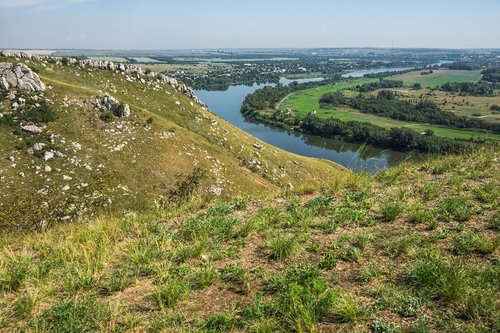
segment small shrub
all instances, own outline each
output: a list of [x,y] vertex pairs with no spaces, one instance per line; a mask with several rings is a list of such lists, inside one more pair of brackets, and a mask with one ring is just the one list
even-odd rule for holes
[[101,120],[107,123],[109,123],[113,121],[114,119],[114,114],[110,111],[104,111],[99,117]]

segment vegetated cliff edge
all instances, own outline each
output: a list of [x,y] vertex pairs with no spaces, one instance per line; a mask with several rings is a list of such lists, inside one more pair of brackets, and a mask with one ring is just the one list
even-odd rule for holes
[[317,186],[345,170],[331,162],[297,156],[263,143],[229,124],[212,113],[195,97],[191,89],[166,76],[144,71],[140,67],[99,61],[52,58],[19,53],[2,52],[0,56],[2,64],[0,76],[0,121],[1,125],[0,138],[0,223],[2,227],[18,225],[44,225],[53,220],[70,220],[99,208],[116,212],[144,210],[153,207],[195,198],[209,200],[216,197],[268,193],[284,188]]

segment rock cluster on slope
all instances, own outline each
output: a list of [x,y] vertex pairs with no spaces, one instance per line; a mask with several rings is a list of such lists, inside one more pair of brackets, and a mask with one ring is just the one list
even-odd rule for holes
[[32,71],[29,67],[24,64],[20,64],[14,65],[10,63],[0,62],[0,89],[5,89],[7,90],[11,87],[18,87],[21,89],[29,91],[42,91],[46,88],[44,83],[40,79],[38,75]]
[[[116,71],[126,74],[133,74],[142,77],[156,78],[165,84],[169,85],[177,91],[189,97],[199,104],[203,104],[195,95],[193,89],[179,82],[174,78],[162,74],[158,74],[154,72],[146,72],[141,67],[134,65],[129,65],[121,63],[114,63],[109,61],[88,59],[84,60],[80,60],[72,58],[67,59],[67,63],[73,65],[77,65],[82,68],[89,68]],[[50,57],[46,56],[34,55],[23,52],[0,51],[0,56],[9,57],[13,57],[19,59],[25,59],[39,61],[49,61],[54,62],[59,65],[63,63],[61,58]]]

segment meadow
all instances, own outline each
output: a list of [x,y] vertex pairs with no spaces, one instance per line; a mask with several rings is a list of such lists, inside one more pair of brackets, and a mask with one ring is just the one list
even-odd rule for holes
[[[423,132],[431,129],[435,135],[448,138],[478,138],[492,140],[500,140],[500,135],[475,131],[462,130],[396,120],[358,112],[352,109],[346,108],[324,109],[320,107],[319,100],[326,93],[346,90],[346,94],[351,95],[356,93],[348,90],[359,85],[377,81],[379,79],[363,78],[331,85],[302,90],[286,96],[278,105],[278,109],[282,112],[289,108],[297,115],[301,117],[307,116],[311,111],[315,110],[318,117],[326,118],[331,117],[338,118],[344,121],[353,121],[368,122],[388,129],[394,127],[409,127],[417,131]],[[439,91],[431,91],[429,89],[413,90],[406,88],[393,89],[398,92],[402,97],[416,101],[420,97],[424,96],[437,103],[445,110],[451,111],[460,115],[469,116],[476,115],[482,117],[486,120],[494,122],[498,121],[499,116],[492,113],[489,107],[496,103],[500,104],[500,96],[488,97],[459,96]],[[470,80],[475,79],[477,72],[463,73],[468,71],[435,71],[436,75],[434,79],[446,82],[456,80]],[[406,76],[405,84],[414,84],[410,79],[414,74],[413,72],[401,75],[393,76],[389,78],[400,80]]]
[[440,86],[448,82],[476,82],[480,80],[481,76],[480,71],[452,70],[434,70],[432,74],[422,75],[421,74],[422,71],[416,71],[398,75],[391,76],[390,79],[403,81],[405,85],[411,86],[412,85],[418,83],[422,85],[422,87],[433,87]]
[[415,165],[405,164],[386,170],[374,177],[347,172],[317,188],[284,192],[275,196],[237,197],[206,206],[194,203],[118,218],[102,216],[80,224],[59,225],[42,232],[0,233],[0,332],[122,332],[127,331],[168,332],[432,332],[494,332],[500,329],[499,295],[499,179],[498,152],[484,151],[469,155],[427,160]]

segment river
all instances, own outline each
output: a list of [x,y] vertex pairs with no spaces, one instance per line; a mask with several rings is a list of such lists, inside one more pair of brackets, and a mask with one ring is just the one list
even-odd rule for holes
[[[213,112],[225,120],[253,136],[272,145],[299,155],[327,159],[351,169],[360,172],[374,173],[385,168],[396,165],[409,158],[408,154],[371,147],[363,147],[358,144],[347,143],[340,140],[331,139],[275,128],[244,118],[240,111],[243,100],[249,94],[258,89],[273,84],[255,84],[251,86],[240,85],[230,86],[226,91],[216,91],[196,90],[195,93],[209,108]],[[279,81],[286,85],[293,81],[306,82],[312,79],[291,80],[283,79]],[[323,78],[314,78],[315,82]]]

